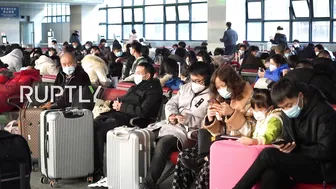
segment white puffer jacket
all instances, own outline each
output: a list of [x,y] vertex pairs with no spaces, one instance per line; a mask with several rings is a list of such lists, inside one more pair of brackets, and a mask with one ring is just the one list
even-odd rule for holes
[[97,86],[99,85],[106,86],[110,85],[110,81],[107,77],[108,71],[108,69],[104,60],[97,56],[93,55],[89,55],[85,56],[81,63],[82,67],[89,76],[90,80],[92,84]]
[[18,49],[15,49],[8,54],[0,58],[0,60],[4,63],[8,65],[8,69],[13,72],[19,72],[22,66],[23,55],[22,51]]
[[56,67],[56,65],[54,61],[50,58],[44,55],[41,55],[35,62],[35,69],[41,70],[40,71],[40,75],[56,75],[60,72],[59,71]]
[[[187,147],[187,143],[188,139],[187,136],[188,130],[195,130],[201,128],[203,120],[207,113],[208,102],[210,98],[209,89],[205,89],[202,93],[196,95],[192,90],[191,83],[187,83],[181,87],[177,95],[173,96],[167,103],[165,106],[165,114],[166,120],[149,125],[148,128],[150,130],[155,130],[159,129],[159,137],[168,135],[172,135],[176,137],[182,145],[183,149]],[[168,122],[168,117],[173,114],[185,116],[185,121],[183,125],[173,125]]]

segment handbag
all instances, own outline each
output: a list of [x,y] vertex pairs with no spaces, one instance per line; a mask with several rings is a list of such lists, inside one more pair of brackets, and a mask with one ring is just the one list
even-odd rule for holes
[[92,112],[95,119],[97,117],[102,113],[108,112],[112,109],[109,106],[111,102],[112,101],[106,101],[99,99],[97,99],[95,103],[95,105],[93,110]]
[[21,132],[20,131],[18,126],[18,122],[17,120],[13,120],[9,122],[4,128],[4,130],[5,130],[12,134],[16,134],[20,135]]

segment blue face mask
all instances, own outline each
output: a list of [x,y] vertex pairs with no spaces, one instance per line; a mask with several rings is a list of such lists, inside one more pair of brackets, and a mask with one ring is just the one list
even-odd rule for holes
[[117,52],[114,54],[118,57],[121,57],[123,54],[123,52],[121,51]]
[[62,67],[62,71],[67,75],[72,75],[75,70],[75,67],[73,66],[69,66],[71,67]]
[[297,104],[290,108],[291,109],[283,110],[283,112],[290,118],[296,118],[300,115],[301,109],[299,106],[299,104],[300,100],[298,100]]
[[218,89],[218,91],[219,95],[223,97],[225,99],[229,99],[231,97],[231,93],[227,90],[227,87],[223,88]]

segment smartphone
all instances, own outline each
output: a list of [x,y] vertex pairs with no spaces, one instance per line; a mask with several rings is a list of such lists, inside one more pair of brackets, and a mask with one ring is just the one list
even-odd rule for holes
[[210,99],[208,102],[208,103],[213,104],[221,104],[215,99]]
[[283,144],[284,145],[290,143],[290,142],[284,140],[284,139],[281,139],[277,140],[271,143],[274,145],[282,145]]
[[225,139],[228,140],[237,140],[241,137],[230,136],[226,135],[222,135],[221,138],[225,140]]

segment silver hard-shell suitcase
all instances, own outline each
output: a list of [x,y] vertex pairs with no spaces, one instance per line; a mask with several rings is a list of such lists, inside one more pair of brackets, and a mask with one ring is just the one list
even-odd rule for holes
[[107,132],[107,182],[109,189],[138,189],[140,184],[142,183],[145,177],[149,167],[151,160],[150,155],[152,150],[155,146],[155,137],[154,133],[148,130],[144,129],[133,128],[123,127],[119,127]]
[[88,182],[93,178],[88,176],[94,172],[94,144],[93,121],[93,115],[90,110],[82,109],[68,109],[66,110],[46,110],[41,113],[40,120],[41,125],[40,128],[40,162],[41,172],[43,176],[41,180],[42,183],[47,184],[49,179],[51,187],[56,187],[58,179],[68,179],[73,178],[88,177]]

